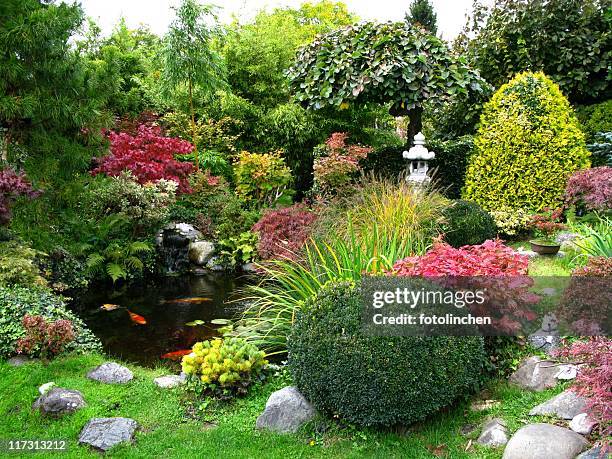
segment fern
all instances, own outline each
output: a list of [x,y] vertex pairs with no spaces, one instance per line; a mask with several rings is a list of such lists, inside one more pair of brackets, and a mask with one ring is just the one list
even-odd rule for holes
[[106,272],[115,284],[119,279],[127,279],[128,274],[123,267],[115,263],[110,263],[106,265]]

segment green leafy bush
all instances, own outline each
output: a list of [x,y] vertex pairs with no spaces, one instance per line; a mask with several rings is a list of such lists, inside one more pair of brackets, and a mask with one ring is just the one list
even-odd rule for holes
[[576,114],[579,120],[587,141],[587,142],[594,142],[596,134],[606,132],[612,132],[612,100],[608,100],[597,104],[588,105],[584,105],[576,107]]
[[589,153],[585,147],[584,136],[568,102],[555,84],[542,73],[522,73],[500,88],[485,107],[481,120],[481,125],[475,140],[475,150],[471,157],[467,170],[463,198],[477,202],[488,211],[503,206],[514,208],[524,208],[537,211],[546,207],[555,208],[561,206],[567,178],[575,171],[589,166]]
[[186,374],[199,379],[199,385],[205,389],[221,395],[238,394],[245,394],[248,386],[262,376],[264,368],[268,362],[265,358],[265,353],[259,350],[256,346],[238,338],[216,339],[197,343],[192,347],[193,353],[183,357],[181,367]]
[[75,334],[75,339],[66,346],[66,351],[89,352],[101,352],[102,348],[100,342],[77,316],[67,309],[64,298],[55,295],[49,290],[44,288],[20,287],[0,287],[0,357],[7,358],[14,354],[18,340],[26,335],[22,323],[22,319],[26,314],[43,316],[47,321],[64,320],[70,320]]
[[427,141],[427,148],[435,153],[435,158],[430,162],[430,167],[435,170],[434,180],[444,194],[449,197],[454,199],[460,197],[461,190],[465,182],[465,175],[468,162],[474,147],[474,138],[470,135],[466,135],[456,139],[443,141],[441,140],[433,140]]
[[104,279],[107,275],[115,284],[118,280],[126,280],[134,277],[143,271],[145,264],[142,259],[144,255],[152,253],[154,249],[149,243],[142,241],[122,242],[124,241],[111,241],[102,251],[90,253],[86,261],[87,268],[90,273],[96,275],[101,275]]
[[22,285],[26,286],[35,285],[45,285],[46,281],[41,276],[35,259],[40,253],[29,247],[22,245],[17,241],[13,240],[11,241],[0,242],[0,287],[15,285]]
[[466,245],[475,245],[480,244],[489,239],[494,239],[497,234],[497,228],[494,220],[489,213],[484,210],[477,204],[473,202],[458,200],[444,210],[445,223],[441,226],[444,233],[444,239],[447,243],[456,248]]
[[502,207],[489,212],[493,218],[500,234],[508,236],[515,236],[527,230],[533,214],[524,209],[515,209],[505,206]]
[[289,339],[289,364],[295,383],[302,393],[321,411],[361,425],[390,426],[418,421],[448,405],[479,385],[485,359],[482,337],[396,337],[364,336],[362,329],[362,299],[360,289],[349,282],[326,285],[304,308],[298,315]]
[[234,172],[236,184],[236,192],[239,196],[248,201],[253,200],[260,204],[272,205],[278,201],[283,197],[291,197],[291,191],[289,187],[291,180],[291,171],[285,164],[284,160],[281,156],[281,152],[273,152],[260,154],[244,151],[239,154],[237,162],[234,165]]
[[223,261],[233,267],[250,262],[254,259],[257,254],[258,235],[255,232],[247,231],[242,233],[238,236],[220,240],[219,245],[220,255]]
[[169,180],[160,180],[142,185],[136,182],[130,172],[124,172],[116,177],[106,178],[96,181],[85,197],[83,207],[84,213],[94,220],[111,215],[118,215],[126,218],[130,225],[133,235],[142,235],[158,229],[168,216],[168,206],[174,202],[177,185],[175,181]]

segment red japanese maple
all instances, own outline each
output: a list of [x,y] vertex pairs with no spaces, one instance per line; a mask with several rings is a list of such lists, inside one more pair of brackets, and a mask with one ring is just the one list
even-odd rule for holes
[[139,183],[155,182],[161,179],[172,180],[178,183],[178,191],[185,193],[191,192],[187,178],[194,168],[191,163],[177,161],[173,156],[177,154],[187,154],[193,151],[193,145],[184,140],[162,136],[159,127],[140,125],[136,136],[124,132],[118,133],[112,131],[107,134],[111,143],[110,154],[100,159],[98,167],[93,170],[93,175],[103,173],[110,176],[116,176],[129,169]]
[[0,170],[0,226],[9,223],[11,216],[11,207],[15,199],[21,196],[32,198],[37,196],[41,193],[33,189],[30,183],[23,173],[17,173],[11,169]]

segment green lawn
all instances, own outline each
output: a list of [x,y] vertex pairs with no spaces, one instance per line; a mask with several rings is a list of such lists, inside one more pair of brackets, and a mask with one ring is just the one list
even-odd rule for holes
[[[121,416],[134,418],[140,425],[135,444],[119,446],[106,455],[115,458],[232,457],[243,458],[262,457],[379,457],[383,458],[396,457],[425,458],[437,457],[462,458],[500,458],[502,451],[471,447],[466,451],[469,439],[458,432],[466,424],[480,424],[487,416],[501,416],[513,432],[526,422],[528,409],[554,395],[559,389],[537,394],[525,392],[509,387],[504,383],[492,384],[485,398],[502,400],[501,405],[484,412],[476,413],[469,410],[468,402],[463,402],[421,423],[404,430],[380,431],[359,429],[320,419],[313,422],[297,435],[280,435],[254,430],[255,421],[271,392],[287,384],[287,378],[278,376],[262,387],[254,388],[249,396],[227,405],[210,404],[205,410],[196,410],[182,389],[161,390],[151,382],[154,377],[164,373],[163,369],[153,370],[131,366],[136,378],[126,385],[106,385],[85,379],[86,371],[104,361],[102,355],[70,356],[47,365],[35,364],[14,368],[0,362],[0,414],[3,420],[0,424],[0,439],[55,439],[69,441],[69,451],[59,457],[99,457],[99,455],[76,443],[80,430],[90,418]],[[72,415],[58,419],[46,419],[30,409],[37,395],[37,386],[53,380],[59,386],[82,391],[88,406]],[[36,457],[58,457],[50,454],[41,454]]]

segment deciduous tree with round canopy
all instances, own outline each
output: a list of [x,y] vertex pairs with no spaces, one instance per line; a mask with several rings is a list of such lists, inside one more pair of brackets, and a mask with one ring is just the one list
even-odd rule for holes
[[288,70],[291,87],[297,100],[309,108],[318,109],[328,106],[346,107],[350,103],[371,103],[390,104],[390,113],[395,116],[408,116],[410,120],[409,133],[410,141],[421,128],[422,107],[426,101],[441,101],[456,94],[466,94],[469,89],[480,91],[488,85],[476,72],[469,68],[463,58],[454,56],[444,42],[420,28],[404,23],[381,23],[365,22],[340,29],[319,37],[299,51],[294,66]]

